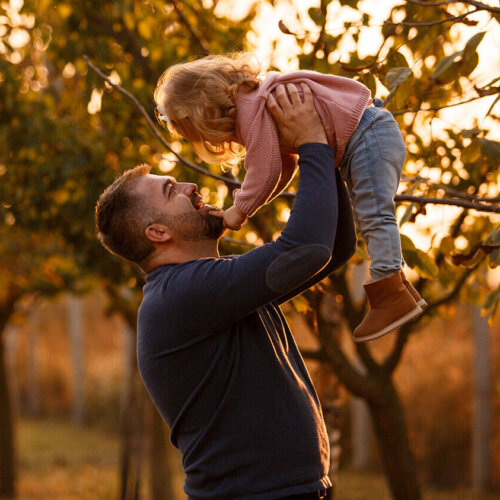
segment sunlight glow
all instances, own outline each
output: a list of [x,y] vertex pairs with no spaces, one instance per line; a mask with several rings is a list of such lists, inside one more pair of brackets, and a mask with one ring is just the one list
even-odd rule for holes
[[176,156],[172,153],[167,153],[162,155],[161,154],[161,159],[158,164],[159,169],[163,172],[166,173],[171,171],[175,168],[177,164],[177,160]]
[[8,42],[12,48],[16,49],[21,48],[25,46],[29,43],[30,39],[29,33],[25,30],[21,28],[13,28],[10,33],[8,38]]
[[92,115],[97,113],[101,110],[102,98],[103,90],[94,88],[92,92],[90,100],[88,104],[87,109],[88,113]]

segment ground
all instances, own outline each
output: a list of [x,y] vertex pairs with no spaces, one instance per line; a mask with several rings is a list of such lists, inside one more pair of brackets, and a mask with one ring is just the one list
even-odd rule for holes
[[[117,499],[119,442],[118,435],[96,428],[80,427],[64,420],[48,419],[22,420],[18,423],[18,457],[19,463],[18,500],[112,500]],[[362,473],[349,470],[340,472],[336,498],[340,500],[392,500],[384,479],[380,474],[370,473]],[[424,500],[500,500],[500,494],[483,494],[474,496],[469,490],[437,491],[424,490]],[[178,498],[173,500],[185,500],[185,496],[180,491]]]

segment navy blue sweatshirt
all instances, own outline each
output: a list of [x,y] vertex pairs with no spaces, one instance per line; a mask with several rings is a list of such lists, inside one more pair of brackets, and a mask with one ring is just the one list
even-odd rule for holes
[[314,491],[328,486],[329,444],[319,401],[304,363],[279,305],[322,279],[347,260],[354,251],[356,241],[350,203],[343,183],[333,165],[334,153],[330,146],[319,144],[305,144],[299,150],[300,177],[298,193],[287,225],[278,239],[240,256],[201,259],[156,268],[147,275],[138,320],[138,364],[143,381],[152,399],[171,431],[171,442],[182,451],[186,479],[184,488],[190,500],[206,499],[229,500],[265,500]]

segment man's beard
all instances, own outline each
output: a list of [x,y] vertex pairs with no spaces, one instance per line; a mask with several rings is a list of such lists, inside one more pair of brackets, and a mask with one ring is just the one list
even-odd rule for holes
[[206,213],[202,213],[198,212],[178,215],[162,215],[162,220],[171,230],[175,232],[179,239],[186,241],[218,240],[224,232],[223,219]]

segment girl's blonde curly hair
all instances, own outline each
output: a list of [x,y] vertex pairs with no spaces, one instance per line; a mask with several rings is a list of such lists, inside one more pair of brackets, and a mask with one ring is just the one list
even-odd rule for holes
[[204,160],[210,163],[233,163],[244,157],[245,149],[236,142],[236,114],[235,95],[239,90],[248,91],[256,89],[260,82],[258,78],[260,67],[253,55],[246,53],[238,53],[228,56],[209,56],[190,62],[174,65],[168,68],[159,79],[154,94],[159,119],[162,124],[168,123],[168,129],[190,141],[196,153]]

